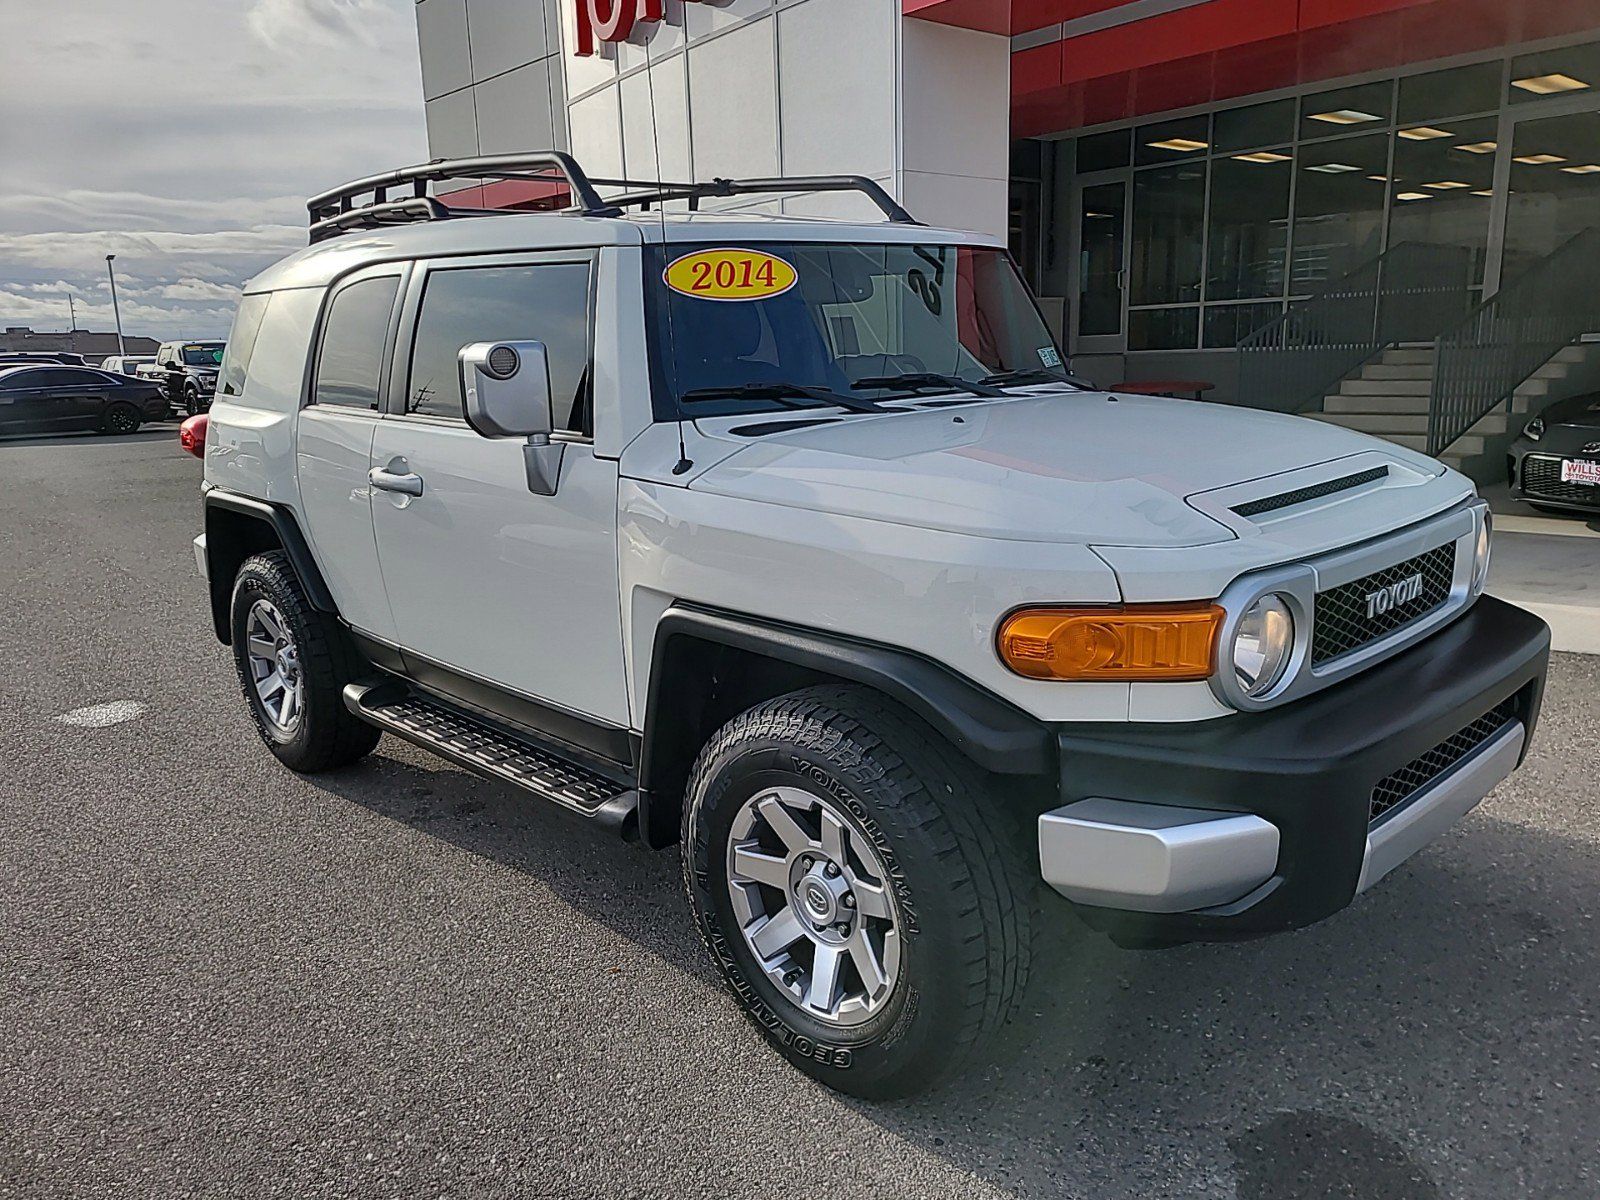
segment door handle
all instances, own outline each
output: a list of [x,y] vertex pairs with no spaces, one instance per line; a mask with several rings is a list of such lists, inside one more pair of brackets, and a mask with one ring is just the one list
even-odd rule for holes
[[377,489],[419,497],[423,494],[424,486],[422,477],[414,473],[397,473],[378,468],[371,468],[368,475],[370,484]]

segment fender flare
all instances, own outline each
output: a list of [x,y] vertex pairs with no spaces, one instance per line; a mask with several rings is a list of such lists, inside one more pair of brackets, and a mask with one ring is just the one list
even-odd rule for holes
[[227,645],[231,640],[229,613],[233,576],[237,569],[218,571],[219,557],[229,538],[220,516],[224,513],[236,514],[269,526],[289,560],[312,607],[320,611],[337,614],[337,606],[315,560],[313,553],[292,512],[284,506],[214,487],[206,492],[204,502],[208,574],[214,627],[219,640]]
[[661,760],[671,754],[674,725],[689,719],[691,706],[674,687],[674,677],[698,643],[727,647],[870,687],[910,709],[980,768],[995,774],[1041,776],[1055,772],[1054,743],[1044,723],[936,661],[910,651],[832,633],[678,603],[664,612],[655,629],[640,763],[640,786],[647,790],[667,784]]

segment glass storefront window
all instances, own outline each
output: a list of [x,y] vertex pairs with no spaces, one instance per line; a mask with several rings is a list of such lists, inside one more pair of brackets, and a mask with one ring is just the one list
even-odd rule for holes
[[1284,307],[1278,301],[1267,303],[1214,305],[1206,305],[1204,317],[1204,348],[1233,348],[1248,335],[1273,321],[1281,315]]
[[1379,133],[1304,146],[1298,163],[1291,293],[1304,293],[1347,272],[1380,253],[1386,200],[1389,188],[1388,173],[1389,135]]
[[1213,163],[1208,233],[1206,300],[1230,300],[1283,295],[1284,289],[1292,160],[1287,154],[1248,154],[1218,159]]
[[1528,103],[1553,95],[1569,95],[1582,92],[1600,90],[1600,42],[1520,56],[1512,60],[1507,97],[1514,104]]
[[1240,151],[1292,142],[1294,136],[1295,102],[1292,98],[1221,111],[1214,118],[1214,143],[1217,152]]
[[1180,307],[1129,311],[1129,350],[1192,349],[1198,346],[1199,306]]
[[1323,138],[1361,130],[1381,127],[1391,119],[1393,108],[1394,80],[1336,89],[1304,97],[1301,102],[1300,138],[1305,139]]
[[1502,281],[1510,281],[1581,230],[1600,224],[1600,113],[1589,112],[1518,122],[1515,131],[1501,273]]
[[1209,115],[1200,115],[1138,127],[1135,133],[1134,162],[1140,166],[1164,163],[1205,153],[1210,146]]
[[1157,305],[1200,299],[1203,248],[1206,163],[1201,160],[1135,173],[1133,192],[1132,251],[1130,305]]
[[1399,85],[1398,120],[1404,125],[1455,115],[1496,111],[1498,107],[1501,83],[1502,63],[1497,61],[1477,64],[1402,78]]
[[1499,121],[1494,117],[1463,121],[1443,119],[1434,125],[1401,128],[1395,140],[1389,246],[1410,242],[1461,247],[1471,255],[1470,286],[1481,286],[1487,250],[1495,155],[1480,148],[1493,143]]
[[1075,169],[1078,174],[1085,174],[1128,166],[1130,159],[1131,130],[1123,129],[1084,137],[1077,140]]

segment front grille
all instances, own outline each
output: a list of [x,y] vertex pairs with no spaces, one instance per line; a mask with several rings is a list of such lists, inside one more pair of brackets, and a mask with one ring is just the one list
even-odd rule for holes
[[1589,505],[1600,507],[1600,486],[1561,482],[1561,458],[1547,455],[1528,455],[1523,459],[1522,486],[1525,493],[1535,497],[1559,502]]
[[[1445,603],[1450,595],[1454,567],[1455,543],[1448,543],[1416,557],[1351,582],[1316,594],[1311,661],[1314,667],[1354,651],[1422,617]],[[1421,594],[1384,612],[1368,616],[1368,596],[1419,573],[1422,578]]]
[[1438,745],[1378,782],[1371,793],[1369,822],[1374,823],[1402,807],[1436,779],[1469,756],[1518,717],[1518,697],[1512,696]]

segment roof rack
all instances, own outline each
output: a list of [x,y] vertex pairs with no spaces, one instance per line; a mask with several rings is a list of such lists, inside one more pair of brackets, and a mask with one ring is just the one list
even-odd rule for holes
[[[698,211],[702,199],[740,195],[856,191],[870,199],[893,224],[919,224],[877,182],[859,175],[803,176],[737,180],[720,178],[700,183],[670,183],[657,180],[590,178],[569,153],[548,151],[436,160],[357,180],[311,198],[307,203],[312,244],[351,230],[446,219],[494,215],[511,210],[451,207],[429,193],[429,185],[449,180],[485,179],[564,184],[573,201],[564,211],[575,215],[616,217],[629,207],[647,210],[653,205],[684,199],[691,211]],[[596,187],[630,189],[619,195],[603,199]],[[391,189],[408,189],[411,195],[391,200]]]

